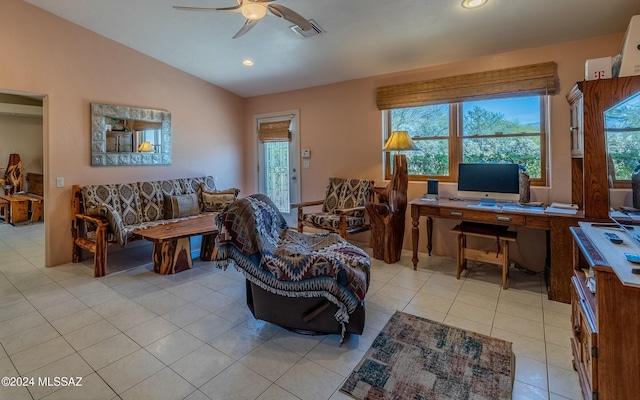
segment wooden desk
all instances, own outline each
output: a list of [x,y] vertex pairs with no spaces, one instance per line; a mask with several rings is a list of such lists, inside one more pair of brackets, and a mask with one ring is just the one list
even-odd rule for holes
[[418,259],[417,255],[419,236],[419,219],[422,215],[427,217],[427,253],[431,255],[433,239],[433,218],[442,218],[502,225],[520,226],[529,228],[546,230],[547,234],[547,267],[545,271],[547,282],[549,299],[566,303],[570,303],[570,282],[572,274],[572,237],[569,231],[569,226],[577,226],[579,221],[584,219],[584,214],[580,211],[575,215],[539,213],[520,211],[508,211],[466,207],[475,202],[468,202],[445,200],[429,201],[421,199],[410,200],[412,224],[412,245],[413,255],[412,262],[416,270]]

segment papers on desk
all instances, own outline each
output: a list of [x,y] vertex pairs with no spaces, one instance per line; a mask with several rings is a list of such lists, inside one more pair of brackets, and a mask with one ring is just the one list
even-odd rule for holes
[[616,219],[616,218],[621,219],[629,219],[633,221],[640,221],[640,214],[639,212],[635,212],[611,211],[609,214],[611,218]]
[[576,214],[578,210],[578,206],[575,204],[563,203],[553,202],[550,206],[545,209],[545,212],[550,213],[567,214],[572,215]]
[[[640,221],[640,213],[636,212],[629,212],[625,214],[622,214],[625,216],[622,218],[628,218],[632,220],[633,221]],[[613,214],[612,212],[611,214]],[[613,218],[613,215],[612,216]]]
[[566,209],[578,210],[578,208],[579,208],[577,204],[563,203],[558,202],[554,202],[549,206],[553,208]]
[[517,211],[521,212],[538,213],[544,213],[544,208],[541,206],[524,206],[520,204],[505,204],[501,207],[503,211]]
[[[560,203],[554,203],[545,209],[543,206],[530,206],[514,203],[498,204],[494,205],[488,204],[477,203],[475,204],[467,204],[466,207],[478,209],[499,211],[508,212],[514,212],[537,213],[541,214],[546,213],[552,213],[573,215],[577,214],[578,209],[576,205]],[[640,220],[640,214],[636,214],[638,220]]]
[[550,206],[545,209],[546,214],[547,213],[551,213],[564,214],[573,215],[577,214],[578,209],[568,209],[564,208],[552,207]]
[[621,211],[611,211],[609,214],[610,218],[629,218],[630,216],[625,213]]

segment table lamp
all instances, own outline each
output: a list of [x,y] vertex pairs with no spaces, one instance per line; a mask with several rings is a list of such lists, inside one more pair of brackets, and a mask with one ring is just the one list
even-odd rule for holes
[[400,167],[402,166],[407,167],[406,161],[401,159],[406,159],[406,156],[403,154],[399,154],[400,151],[415,150],[419,150],[418,146],[414,142],[407,131],[394,131],[388,139],[383,147],[383,151],[396,151],[397,153],[393,156],[394,160],[393,165],[393,171],[395,171],[396,167]]
[[408,174],[406,155],[398,152],[409,150],[417,150],[418,148],[409,135],[407,131],[394,131],[385,144],[383,151],[398,151],[393,157],[393,173],[389,184],[384,188],[373,188],[378,198],[378,203],[370,202],[364,203],[370,218],[372,232],[370,236],[370,244],[373,249],[373,258],[381,259],[388,263],[394,263],[399,261],[401,256],[405,226],[405,217],[407,204]]
[[388,139],[384,146],[383,151],[396,151],[417,150],[419,149],[413,141],[409,135],[408,131],[394,131]]
[[147,141],[145,141],[141,143],[138,149],[138,152],[152,152],[153,150],[151,143]]

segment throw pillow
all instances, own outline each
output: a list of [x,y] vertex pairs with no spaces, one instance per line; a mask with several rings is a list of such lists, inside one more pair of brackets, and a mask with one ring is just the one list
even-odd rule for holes
[[200,210],[198,200],[196,193],[191,193],[189,194],[172,196],[164,195],[164,209],[165,219],[170,219],[191,216],[199,214]]
[[203,207],[203,211],[208,212],[218,212],[222,210],[226,206],[231,203],[235,202],[239,193],[239,189],[233,188],[225,190],[219,191],[208,191],[201,187],[201,195]]

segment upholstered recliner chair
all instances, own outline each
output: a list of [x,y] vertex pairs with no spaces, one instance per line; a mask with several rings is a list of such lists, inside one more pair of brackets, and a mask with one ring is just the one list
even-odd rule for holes
[[[373,193],[374,181],[365,179],[330,178],[326,192],[325,199],[321,200],[292,204],[290,208],[298,208],[298,232],[303,232],[304,226],[312,227],[339,233],[344,239],[348,235],[369,230],[370,227],[365,217],[365,201],[373,201]],[[321,211],[313,213],[305,213],[303,207],[323,205]]]
[[339,333],[344,338],[346,332],[361,334],[364,326],[364,300],[370,281],[370,259],[366,252],[334,233],[307,235],[288,228],[286,221],[269,198],[261,193],[238,200],[228,206],[217,217],[218,233],[215,258],[220,269],[232,264],[247,278],[247,304],[256,318],[274,323],[286,328],[307,333]]

